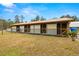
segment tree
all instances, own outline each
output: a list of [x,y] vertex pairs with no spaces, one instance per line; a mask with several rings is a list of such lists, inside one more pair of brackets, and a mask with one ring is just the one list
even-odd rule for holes
[[10,26],[10,23],[11,19],[8,19],[8,26]]
[[39,19],[41,18],[37,15],[35,19],[37,21],[41,20]]
[[15,17],[15,23],[20,23],[19,16],[17,14]]
[[41,16],[37,16],[33,19],[31,19],[31,22],[36,21],[41,21],[46,20],[43,16],[39,17]]
[[76,16],[64,15],[59,18],[67,18],[65,17],[69,18],[73,18],[75,21],[79,21],[79,18]]
[[65,17],[70,18],[73,16],[68,15],[64,15],[59,18],[67,18]]
[[41,21],[42,21],[46,20],[42,15],[41,17]]
[[76,16],[72,16],[72,17],[75,21],[79,21],[78,17]]
[[8,27],[9,27],[13,24],[14,24],[13,20],[12,22],[11,19],[8,19],[7,24],[8,22]]
[[0,30],[3,28],[4,29],[8,28],[11,24],[14,24],[13,20],[12,22],[11,19],[6,20],[8,19],[0,19]]
[[31,19],[31,22],[35,21],[39,21],[40,20],[40,16],[37,16],[33,19]]
[[24,16],[22,14],[21,17],[21,22],[23,23]]
[[57,17],[53,17],[55,18],[51,18],[53,19],[57,19]]
[[35,19],[31,19],[31,22],[36,21]]
[[7,26],[5,19],[4,21],[4,19],[0,19],[0,29],[2,32],[2,36],[3,34],[3,30],[8,27]]
[[27,23],[27,21],[24,22]]

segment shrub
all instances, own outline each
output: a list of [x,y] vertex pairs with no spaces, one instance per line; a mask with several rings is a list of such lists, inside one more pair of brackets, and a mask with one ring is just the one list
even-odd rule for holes
[[77,32],[68,32],[68,35],[70,35],[72,39],[72,41],[75,41],[75,38],[77,34]]

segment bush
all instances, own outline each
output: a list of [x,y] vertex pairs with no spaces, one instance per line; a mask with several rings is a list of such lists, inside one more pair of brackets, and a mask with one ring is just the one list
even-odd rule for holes
[[68,33],[71,37],[73,42],[74,40],[75,42],[75,38],[77,34],[77,32],[70,32]]

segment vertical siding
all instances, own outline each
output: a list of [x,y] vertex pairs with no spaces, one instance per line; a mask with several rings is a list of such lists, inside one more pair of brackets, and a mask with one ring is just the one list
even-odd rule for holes
[[34,33],[34,31],[35,25],[31,25],[30,28],[30,33]]
[[39,34],[40,32],[40,25],[31,25],[30,29],[30,33],[35,33]]
[[47,24],[47,34],[53,35],[57,35],[57,24]]
[[11,31],[11,28],[7,28],[6,31]]
[[20,26],[20,32],[24,32],[24,26]]
[[35,25],[35,33],[38,33],[39,35],[40,31],[40,25]]
[[12,29],[13,32],[16,32],[16,26],[13,26]]

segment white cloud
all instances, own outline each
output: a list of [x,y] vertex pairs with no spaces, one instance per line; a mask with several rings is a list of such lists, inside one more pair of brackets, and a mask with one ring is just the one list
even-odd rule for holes
[[40,12],[39,11],[34,9],[30,7],[26,7],[28,8],[23,8],[22,11],[22,13],[26,15],[27,16],[34,18],[36,15],[40,15]]
[[41,5],[43,4],[39,5],[40,6],[36,8],[37,10],[42,11],[48,10],[48,9],[46,5]]
[[11,3],[0,3],[1,5],[6,7],[7,8],[12,8],[16,6],[15,4]]
[[5,11],[9,13],[14,13],[13,7],[14,8],[17,6],[15,4],[11,3],[0,3],[2,6],[7,7],[3,9],[5,10],[3,11]]
[[14,10],[10,9],[5,9],[3,10],[10,13],[14,13]]
[[77,12],[72,11],[74,10],[68,9],[63,9],[63,12],[62,10],[61,14],[66,15],[68,14],[72,16],[77,14],[75,13]]

